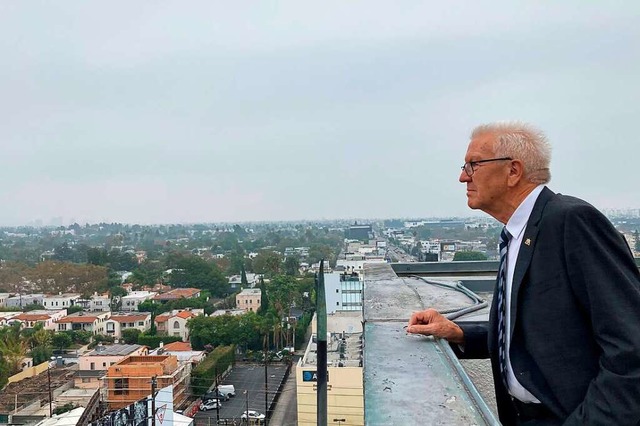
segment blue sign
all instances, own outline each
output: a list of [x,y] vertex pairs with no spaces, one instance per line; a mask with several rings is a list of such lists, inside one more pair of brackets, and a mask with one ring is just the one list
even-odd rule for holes
[[[303,382],[317,382],[317,371],[308,370],[304,370],[302,374]],[[329,376],[327,371],[327,383],[329,380]]]

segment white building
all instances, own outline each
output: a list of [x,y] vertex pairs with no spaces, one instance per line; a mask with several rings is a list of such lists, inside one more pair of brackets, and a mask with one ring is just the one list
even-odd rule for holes
[[326,303],[327,313],[331,313],[345,311],[362,311],[362,297],[363,283],[357,275],[334,273],[328,273],[324,275]]
[[105,312],[110,311],[110,304],[111,300],[108,294],[99,294],[95,293],[88,299],[80,299],[76,300],[75,304],[81,306],[85,311],[96,312]]
[[4,307],[6,306],[6,302],[10,295],[9,293],[0,293],[0,307]]
[[121,297],[122,304],[121,306],[123,311],[137,311],[139,304],[154,297],[157,293],[153,292],[143,291],[133,291],[125,296]]
[[42,300],[42,305],[48,310],[57,310],[70,308],[70,307],[75,305],[76,301],[80,299],[80,295],[73,293],[64,293],[66,294],[50,295],[45,295]]
[[42,304],[43,298],[44,298],[43,294],[19,294],[19,295],[8,297],[5,302],[6,307],[15,307],[22,308],[25,306],[32,304]]
[[105,329],[106,335],[119,339],[122,338],[122,331],[128,329],[136,329],[142,332],[150,330],[151,326],[151,313],[142,312],[140,313],[112,313],[112,314],[105,324]]
[[34,328],[38,323],[42,325],[44,329],[54,331],[58,328],[55,322],[63,318],[68,314],[66,309],[56,311],[50,310],[38,310],[21,313],[12,317],[8,323],[19,322],[21,323],[22,328]]
[[187,326],[188,320],[199,315],[204,315],[204,310],[201,309],[197,310],[183,310],[179,311],[177,310],[159,315],[155,318],[156,326],[158,334],[162,335],[177,336],[181,337],[184,342],[188,341],[189,337],[189,330]]
[[90,332],[95,335],[100,334],[105,334],[105,324],[110,315],[110,312],[102,313],[95,313],[89,314],[82,311],[71,315],[69,315],[57,321],[56,320],[57,327],[57,331],[85,331]]

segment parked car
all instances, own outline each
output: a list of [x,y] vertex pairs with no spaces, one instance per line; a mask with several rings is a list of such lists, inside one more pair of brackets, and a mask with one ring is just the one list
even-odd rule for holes
[[265,414],[263,414],[253,410],[248,410],[250,411],[245,411],[241,416],[241,420],[246,423],[264,423],[266,417]]
[[215,389],[214,391],[210,391],[204,394],[202,398],[203,401],[205,401],[213,399],[220,399],[223,401],[228,401],[230,397],[229,393],[227,392],[221,392],[219,389],[217,393],[216,394]]
[[211,399],[202,403],[201,403],[199,407],[201,411],[207,411],[213,409],[221,408],[222,407],[222,403],[217,399]]

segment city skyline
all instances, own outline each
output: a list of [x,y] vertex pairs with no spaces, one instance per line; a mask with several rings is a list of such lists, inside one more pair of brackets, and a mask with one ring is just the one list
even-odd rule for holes
[[222,223],[380,218],[463,217],[484,216],[467,208],[464,185],[457,182],[471,130],[478,124],[499,120],[525,120],[545,131],[553,147],[551,190],[583,198],[601,210],[640,208],[635,159],[640,156],[633,119],[639,114],[640,53],[633,47],[640,38],[640,3],[588,4],[575,0],[559,3],[493,1],[489,6],[477,2],[388,4],[380,1],[328,2],[318,5],[289,1],[266,4],[193,1],[189,7],[169,2],[139,3],[11,3],[0,6],[0,50],[6,65],[0,71],[2,125],[0,129],[1,165],[0,226],[18,226],[58,217],[80,223],[116,222],[133,224]]

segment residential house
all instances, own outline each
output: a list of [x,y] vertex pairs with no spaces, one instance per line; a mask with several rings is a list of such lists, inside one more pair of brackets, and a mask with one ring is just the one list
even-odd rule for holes
[[12,317],[10,322],[20,322],[23,329],[24,328],[32,328],[39,324],[43,325],[43,329],[55,331],[57,328],[57,321],[67,316],[67,310],[65,309],[56,311],[46,310],[36,310],[22,313],[22,312],[17,315]]
[[236,295],[236,307],[245,311],[251,311],[255,312],[260,308],[261,304],[261,290],[258,288],[252,288],[248,289],[243,289],[240,293]]
[[57,331],[88,331],[95,335],[100,334],[105,334],[105,324],[110,315],[110,312],[102,313],[86,313],[82,311],[67,316],[56,321],[57,327]]
[[242,284],[241,279],[241,274],[233,275],[229,276],[228,279],[229,286],[233,289],[242,287],[243,286],[251,287],[251,288],[255,287],[263,276],[262,274],[246,273],[247,280],[247,284]]
[[174,310],[170,312],[159,315],[155,318],[157,332],[159,335],[180,336],[183,341],[187,341],[189,337],[189,330],[187,326],[188,320],[199,315],[204,315],[204,309],[191,309],[189,310]]
[[145,312],[138,313],[112,313],[110,317],[105,324],[105,329],[106,335],[116,338],[122,338],[122,331],[128,329],[136,329],[142,332],[150,330],[151,326],[151,313]]
[[198,298],[201,294],[201,290],[196,288],[175,288],[177,289],[172,289],[164,293],[155,296],[151,299],[156,302],[165,303],[171,301],[178,300],[184,298],[188,299],[191,298]]
[[81,306],[85,311],[94,312],[105,312],[110,311],[111,300],[108,293],[102,294],[94,293],[90,298],[86,299],[81,298],[81,299],[76,300],[75,304]]
[[61,293],[57,295],[46,295],[43,297],[42,304],[46,309],[53,310],[66,309],[74,305],[77,300],[81,298],[80,294],[71,293],[67,293],[63,294]]
[[18,294],[18,295],[7,298],[5,302],[6,307],[10,308],[15,307],[22,308],[28,305],[37,304],[41,305],[43,300],[44,296],[43,294]]
[[155,292],[141,291],[131,291],[128,295],[121,297],[121,309],[124,311],[137,311],[139,304],[154,297],[156,294]]
[[243,315],[247,311],[240,309],[220,309],[215,311],[214,311],[210,316],[214,317],[227,315],[236,316]]
[[165,345],[161,342],[159,348],[150,353],[152,355],[173,355],[177,357],[179,362],[182,363],[187,362],[195,365],[201,361],[206,356],[206,352],[193,350],[190,342],[173,342]]
[[74,381],[77,388],[96,389],[101,387],[101,378],[106,375],[106,371],[111,366],[119,362],[123,359],[129,356],[144,356],[148,355],[148,350],[147,346],[137,345],[118,344],[106,346],[99,344],[94,350],[79,357],[78,368]]
[[20,312],[0,312],[0,327],[6,326],[11,324],[14,317],[22,313]]
[[108,404],[108,410],[117,410],[150,395],[152,390],[151,378],[155,376],[158,390],[173,384],[174,406],[179,406],[185,401],[189,394],[188,389],[188,381],[192,367],[189,363],[179,364],[176,356],[170,355],[159,355],[157,356],[130,356],[109,367],[105,378],[106,382],[104,389],[103,400]]
[[10,296],[10,294],[8,293],[0,293],[0,307],[5,307],[6,305],[6,301]]

